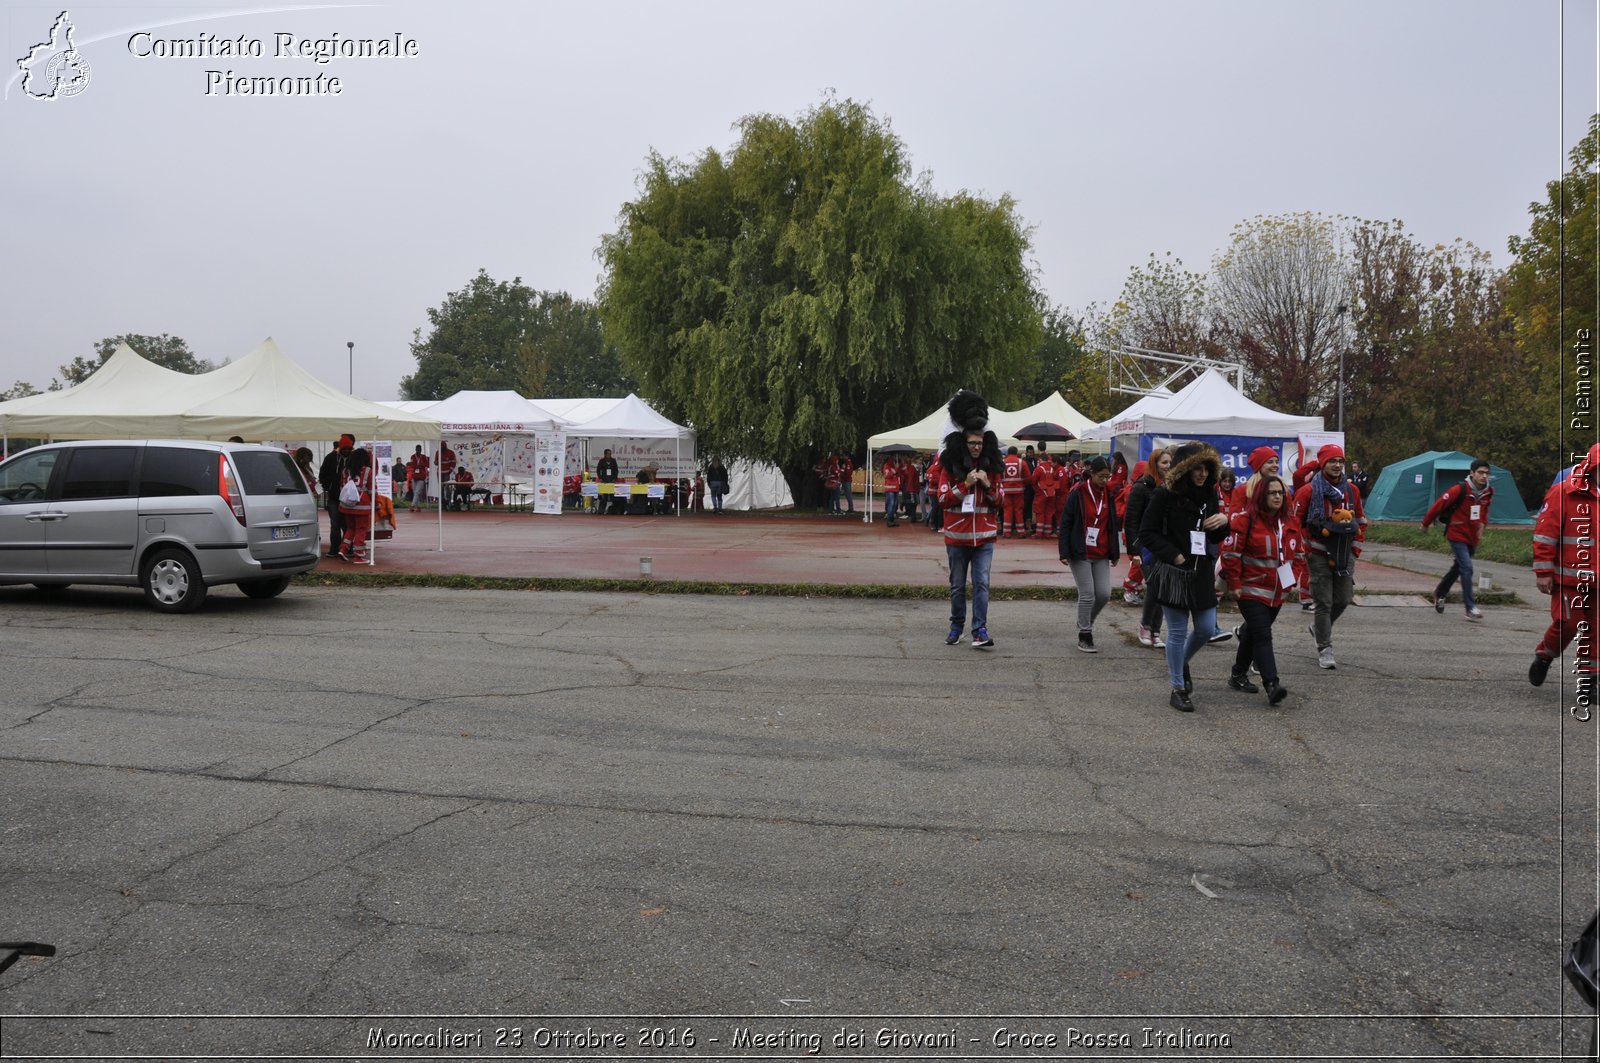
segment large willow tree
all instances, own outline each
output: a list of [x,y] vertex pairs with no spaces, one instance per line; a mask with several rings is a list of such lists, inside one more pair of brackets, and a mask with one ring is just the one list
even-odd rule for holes
[[702,452],[774,461],[797,489],[818,453],[861,450],[866,436],[922,416],[959,386],[976,388],[997,405],[1014,402],[1036,368],[1043,303],[1025,259],[1030,239],[1007,196],[992,202],[964,193],[940,197],[925,178],[913,183],[904,146],[867,107],[832,99],[794,121],[767,114],[742,119],[739,141],[725,156],[710,148],[689,165],[650,154],[637,200],[623,205],[619,231],[605,238],[600,253],[608,272],[601,295],[607,334],[648,397],[697,428]]

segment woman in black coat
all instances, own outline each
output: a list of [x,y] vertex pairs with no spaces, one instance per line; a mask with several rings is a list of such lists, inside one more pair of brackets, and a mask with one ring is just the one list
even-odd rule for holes
[[1155,490],[1141,520],[1138,542],[1155,556],[1156,563],[1147,575],[1147,592],[1161,604],[1167,628],[1166,653],[1172,691],[1168,703],[1178,711],[1193,712],[1189,659],[1217,633],[1215,580],[1216,562],[1222,540],[1229,534],[1229,519],[1221,510],[1217,487],[1221,466],[1217,450],[1197,441],[1178,446],[1164,485]]

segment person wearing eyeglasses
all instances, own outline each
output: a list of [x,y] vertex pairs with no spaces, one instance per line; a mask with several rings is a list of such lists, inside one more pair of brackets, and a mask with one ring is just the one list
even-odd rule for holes
[[988,404],[979,395],[963,390],[952,399],[949,408],[952,422],[959,427],[947,435],[940,457],[941,477],[939,504],[943,514],[949,577],[951,613],[946,645],[959,644],[967,617],[966,585],[969,571],[973,588],[971,610],[973,648],[992,649],[995,644],[987,628],[991,565],[1004,497],[1003,464],[995,432],[987,430]]
[[1248,679],[1252,663],[1261,675],[1269,705],[1279,705],[1289,693],[1281,684],[1272,642],[1272,628],[1282,606],[1297,585],[1295,560],[1304,552],[1304,537],[1289,508],[1289,490],[1281,478],[1272,474],[1260,474],[1252,496],[1230,518],[1231,533],[1222,546],[1222,569],[1228,595],[1236,599],[1244,622],[1237,631],[1239,642],[1228,685],[1233,690],[1255,694],[1261,689]]

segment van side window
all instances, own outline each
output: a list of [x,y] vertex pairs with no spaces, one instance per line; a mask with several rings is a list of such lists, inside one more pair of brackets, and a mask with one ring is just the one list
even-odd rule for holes
[[29,502],[43,499],[48,488],[53,470],[62,453],[58,449],[31,454],[21,454],[0,468],[0,504]]
[[218,490],[218,454],[211,450],[153,446],[147,446],[142,464],[140,495],[144,497],[215,495]]
[[234,451],[229,456],[241,479],[243,492],[248,495],[299,494],[309,493],[304,479],[287,451],[263,450]]
[[126,446],[82,447],[71,449],[65,476],[58,496],[62,501],[71,500],[128,497],[132,494],[135,448]]

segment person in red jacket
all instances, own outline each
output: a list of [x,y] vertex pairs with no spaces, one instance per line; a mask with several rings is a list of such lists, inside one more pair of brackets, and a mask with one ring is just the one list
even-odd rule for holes
[[1330,670],[1337,667],[1332,648],[1332,627],[1353,600],[1353,568],[1364,541],[1366,520],[1358,489],[1344,475],[1344,452],[1337,444],[1327,444],[1318,451],[1319,470],[1295,494],[1294,516],[1305,533],[1310,584],[1315,610],[1311,633],[1317,646],[1319,667]]
[[918,498],[921,485],[917,463],[908,456],[902,455],[899,459],[901,475],[901,493],[900,508],[903,513],[909,511],[911,520],[915,523],[919,518]]
[[886,527],[897,527],[896,516],[902,484],[902,466],[898,456],[892,456],[885,463],[882,469],[882,488],[885,500]]
[[1010,446],[1003,460],[1002,483],[1005,489],[1004,500],[1004,517],[1000,535],[1018,537],[1024,529],[1024,485],[1030,472],[1025,461],[1019,454],[1017,447]]
[[1466,620],[1481,621],[1484,613],[1475,606],[1473,556],[1487,522],[1494,489],[1489,485],[1490,463],[1483,459],[1475,459],[1464,481],[1445,491],[1424,516],[1420,526],[1426,531],[1435,521],[1444,523],[1446,538],[1454,555],[1454,562],[1434,591],[1433,602],[1436,612],[1442,614],[1450,588],[1459,576],[1461,581]]
[[[1302,463],[1293,471],[1290,485],[1291,495],[1291,503],[1298,497],[1300,490],[1319,469],[1319,461],[1314,457]],[[1303,563],[1296,568],[1298,597],[1304,612],[1314,612],[1315,604],[1310,586],[1309,567]]]
[[[1124,593],[1123,603],[1130,606],[1142,605],[1145,586],[1144,576],[1139,552],[1136,548],[1137,520],[1131,528],[1126,515],[1136,486],[1145,475],[1148,465],[1148,461],[1140,460],[1133,466],[1127,488],[1119,499],[1117,514],[1119,524],[1124,530],[1124,543],[1129,559],[1129,565],[1122,586]],[[1141,627],[1140,640],[1142,644],[1149,645],[1147,629]]]
[[1290,511],[1287,486],[1277,475],[1263,474],[1249,502],[1230,517],[1230,535],[1222,546],[1222,570],[1228,593],[1236,599],[1244,622],[1236,631],[1239,642],[1228,685],[1241,692],[1254,693],[1260,690],[1247,675],[1252,662],[1262,677],[1269,704],[1276,705],[1289,693],[1280,683],[1272,641],[1272,626],[1296,581],[1293,560],[1304,552],[1303,534]]
[[1234,489],[1233,497],[1230,501],[1230,512],[1244,512],[1246,504],[1254,494],[1255,486],[1263,476],[1279,476],[1280,464],[1278,453],[1270,446],[1261,446],[1252,451],[1247,460],[1252,473],[1248,479],[1238,482]]
[[939,504],[943,512],[949,579],[951,613],[946,645],[958,645],[966,619],[966,586],[969,569],[972,581],[972,646],[977,649],[993,649],[994,641],[987,629],[990,573],[1004,495],[1002,458],[995,432],[987,430],[988,405],[979,395],[962,389],[949,404],[952,423],[962,427],[946,436],[939,463],[942,469]]
[[1551,487],[1536,518],[1533,541],[1533,567],[1539,592],[1551,595],[1552,621],[1536,649],[1528,674],[1531,685],[1542,686],[1551,664],[1579,634],[1573,671],[1579,678],[1577,705],[1588,710],[1595,701],[1597,676],[1600,672],[1600,596],[1596,592],[1596,516],[1600,509],[1600,443],[1596,443],[1565,479]]
[[925,476],[926,493],[929,499],[929,511],[927,518],[929,530],[936,533],[943,528],[943,511],[939,503],[944,477],[942,466],[936,454],[931,457],[926,469]]
[[1093,636],[1093,623],[1110,598],[1110,569],[1121,559],[1118,538],[1120,531],[1114,502],[1109,496],[1110,467],[1103,457],[1093,457],[1087,465],[1085,479],[1068,491],[1063,504],[1058,551],[1061,563],[1070,567],[1077,589],[1078,611],[1078,649],[1090,653],[1097,652]]
[[1056,496],[1059,489],[1060,480],[1053,456],[1047,452],[1040,456],[1032,477],[1034,492],[1033,512],[1037,537],[1056,537]]
[[853,480],[855,469],[853,458],[848,454],[840,455],[839,464],[840,482],[843,499],[848,507],[848,515],[855,515],[853,500]]

